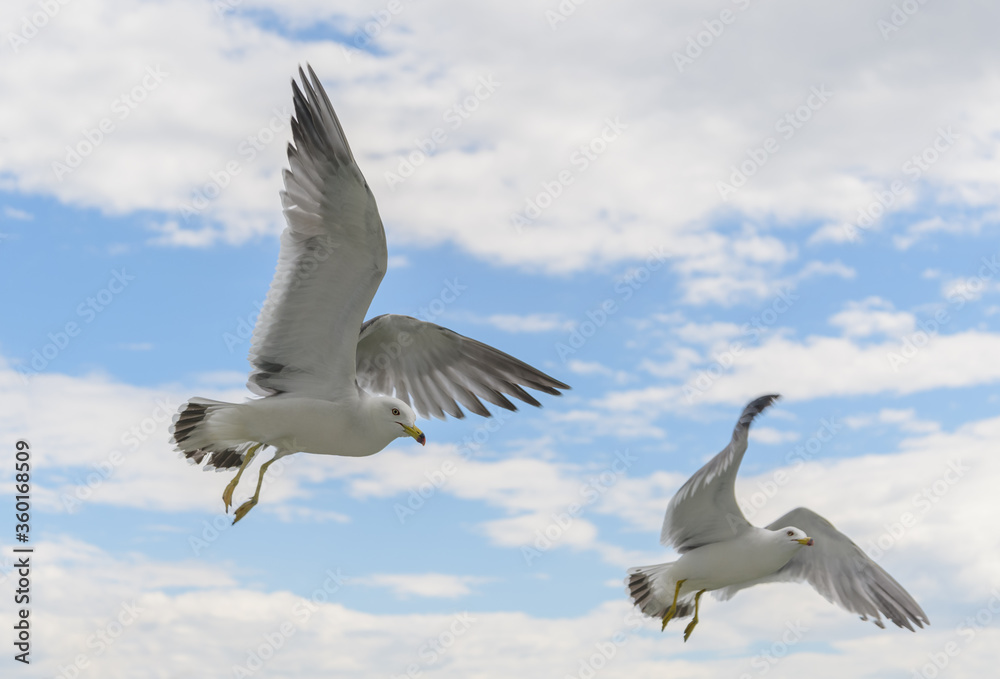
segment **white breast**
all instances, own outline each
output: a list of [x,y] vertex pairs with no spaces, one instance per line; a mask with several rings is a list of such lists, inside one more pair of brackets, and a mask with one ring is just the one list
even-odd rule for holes
[[687,579],[682,588],[682,593],[703,589],[712,590],[756,579],[774,573],[785,565],[800,547],[796,542],[776,540],[772,531],[754,528],[734,539],[703,546],[682,555],[670,575],[675,580]]

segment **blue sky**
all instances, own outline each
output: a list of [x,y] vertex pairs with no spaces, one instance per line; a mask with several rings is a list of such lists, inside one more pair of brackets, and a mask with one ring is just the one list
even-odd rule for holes
[[[995,482],[1000,338],[999,129],[994,10],[929,3],[825,3],[770,7],[748,2],[584,4],[409,2],[247,2],[75,0],[67,5],[14,2],[1,13],[0,144],[0,386],[2,446],[27,438],[33,449],[34,632],[31,667],[3,659],[19,676],[390,677],[772,676],[979,677],[1000,662]],[[401,440],[366,460],[293,455],[264,488],[260,505],[235,528],[222,513],[221,491],[230,477],[186,466],[168,444],[169,414],[192,395],[236,401],[246,398],[247,335],[271,281],[283,222],[278,198],[295,68],[309,62],[323,81],[380,206],[391,264],[369,314],[402,313],[424,317],[511,353],[573,386],[567,394],[492,420],[420,421],[428,446]],[[673,559],[657,542],[666,501],[686,478],[723,446],[744,403],[766,392],[784,397],[756,423],[736,492],[758,525],[803,504],[826,516],[892,573],[922,605],[933,623],[916,634],[864,624],[801,584],[754,588],[727,602],[704,599],[700,626],[689,642],[632,613],[622,581],[628,567]],[[13,503],[12,462],[0,468],[0,502]],[[3,535],[3,589],[10,591],[11,522]],[[2,620],[16,615],[8,595],[0,597]]]

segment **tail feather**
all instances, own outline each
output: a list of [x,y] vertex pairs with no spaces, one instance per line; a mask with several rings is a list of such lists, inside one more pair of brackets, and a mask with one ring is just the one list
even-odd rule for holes
[[196,397],[183,405],[175,416],[169,430],[176,447],[191,464],[205,464],[205,468],[225,469],[240,466],[243,461],[245,453],[254,442],[219,438],[218,431],[212,431],[223,427],[212,427],[219,415],[229,409],[235,408],[237,404]]
[[[658,618],[663,618],[673,601],[673,595],[675,583],[669,579],[670,587],[663,587],[661,574],[669,571],[674,563],[630,568],[625,582],[628,594],[636,606],[647,616]],[[685,600],[678,599],[677,608],[674,618],[683,618],[692,615],[694,611],[693,601],[689,597]]]

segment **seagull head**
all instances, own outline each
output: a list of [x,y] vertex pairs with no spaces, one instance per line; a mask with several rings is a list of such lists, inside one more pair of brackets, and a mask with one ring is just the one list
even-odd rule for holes
[[805,532],[795,527],[786,527],[775,532],[785,540],[792,543],[796,543],[801,546],[810,546],[814,545],[814,541],[811,537],[807,536]]
[[426,442],[426,438],[423,432],[415,426],[416,415],[410,406],[401,400],[389,397],[385,397],[383,401],[382,407],[390,419],[398,426],[396,437],[410,436],[423,446]]

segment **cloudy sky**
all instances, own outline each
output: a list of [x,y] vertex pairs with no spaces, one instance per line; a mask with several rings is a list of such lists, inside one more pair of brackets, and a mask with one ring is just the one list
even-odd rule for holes
[[[748,677],[981,677],[1000,664],[1000,533],[994,525],[1000,430],[1000,244],[996,204],[1000,195],[1000,11],[987,3],[899,2],[514,2],[255,0],[14,0],[0,13],[0,391],[1,617],[5,675],[32,677]],[[508,416],[425,423],[426,448],[401,439],[372,459],[290,457],[263,490],[261,504],[235,528],[221,511],[227,474],[205,473],[179,460],[167,442],[170,415],[189,396],[243,400],[248,338],[274,269],[282,220],[277,193],[290,129],[290,77],[307,62],[323,80],[377,200],[387,231],[391,266],[370,312],[419,315],[510,352],[574,386],[566,395]],[[769,585],[721,602],[705,597],[699,626],[689,642],[632,612],[622,583],[627,567],[672,559],[657,542],[663,510],[676,487],[725,444],[742,405],[765,392],[784,395],[756,424],[737,490],[749,519],[762,524],[803,503],[830,519],[897,578],[931,617],[926,630],[879,629],[829,604],[807,586]],[[14,443],[32,445],[32,666],[13,661]]]

